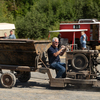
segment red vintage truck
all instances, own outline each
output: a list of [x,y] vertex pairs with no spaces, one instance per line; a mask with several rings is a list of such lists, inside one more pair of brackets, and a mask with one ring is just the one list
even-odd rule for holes
[[93,49],[95,49],[96,46],[100,45],[100,22],[95,19],[81,19],[77,22],[71,23],[66,23],[64,22],[60,23],[60,30],[52,31],[49,32],[60,32],[61,36],[61,38],[68,39],[68,43],[71,44],[75,43],[76,44],[80,47],[80,43],[81,31],[85,31],[85,32],[87,36],[87,45],[91,47]]

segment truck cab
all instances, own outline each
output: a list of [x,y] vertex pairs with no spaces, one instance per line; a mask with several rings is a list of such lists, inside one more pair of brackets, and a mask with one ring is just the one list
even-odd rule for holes
[[[87,29],[87,31],[85,31],[86,34],[88,38],[87,39],[87,45],[91,47],[93,49],[95,49],[96,46],[100,45],[100,22],[96,19],[79,19],[79,21],[74,23],[67,23],[63,22],[65,23],[60,23],[60,30],[70,29],[74,30],[72,29]],[[73,32],[60,32],[61,36],[61,38],[67,38],[69,43],[71,44],[73,40]],[[76,44],[80,45],[79,44],[81,35],[81,32],[76,32],[75,35],[75,40]]]

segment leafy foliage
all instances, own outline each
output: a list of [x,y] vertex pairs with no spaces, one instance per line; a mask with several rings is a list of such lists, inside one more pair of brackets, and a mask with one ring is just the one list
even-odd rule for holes
[[[100,20],[100,0],[0,0],[0,22],[11,22],[15,23],[16,27],[16,34],[18,38],[23,38],[40,39],[47,39],[50,30],[55,30],[59,29],[59,23],[62,21],[73,21],[82,18],[98,18],[96,19]],[[60,33],[51,33],[51,37],[57,36]]]
[[13,22],[13,15],[10,14],[12,13],[8,11],[6,3],[4,0],[0,0],[0,22]]

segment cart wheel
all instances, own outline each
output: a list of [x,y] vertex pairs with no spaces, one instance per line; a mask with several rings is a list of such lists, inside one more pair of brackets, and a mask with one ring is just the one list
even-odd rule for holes
[[19,81],[22,82],[27,82],[30,78],[31,77],[31,73],[29,72],[22,72],[20,76],[18,78]]
[[87,57],[83,54],[78,54],[74,55],[74,56],[72,60],[72,65],[74,69],[79,70],[84,70],[88,65],[88,61]]
[[7,73],[3,73],[1,76],[1,83],[3,87],[7,88],[11,88],[15,85],[16,81],[16,78],[14,74],[9,72],[5,72]]

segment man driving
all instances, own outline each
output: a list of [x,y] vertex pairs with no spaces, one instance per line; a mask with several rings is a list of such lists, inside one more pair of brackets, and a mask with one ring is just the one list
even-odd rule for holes
[[48,50],[48,55],[50,67],[57,70],[58,71],[57,74],[56,78],[65,78],[66,76],[66,64],[64,63],[62,63],[61,64],[59,55],[62,56],[66,50],[65,46],[63,44],[60,49],[58,49],[59,39],[56,37],[55,36],[52,40],[52,44]]

